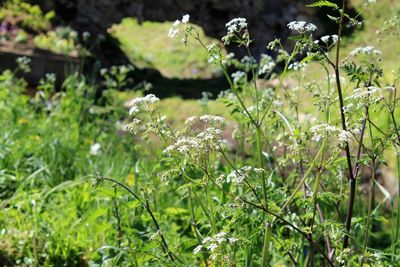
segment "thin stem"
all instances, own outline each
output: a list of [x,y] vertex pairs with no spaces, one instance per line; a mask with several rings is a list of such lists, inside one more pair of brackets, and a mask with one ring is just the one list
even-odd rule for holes
[[297,53],[297,42],[295,46],[295,47],[290,57],[287,61],[284,67],[281,77],[272,97],[264,113],[261,117],[259,124],[261,124],[269,113],[271,107],[281,88],[283,84],[283,81],[286,76],[287,71],[290,64],[296,55]]
[[100,177],[96,178],[100,181],[102,180],[109,181],[119,186],[124,189],[140,202],[147,211],[151,217],[154,224],[156,226],[157,232],[160,236],[162,241],[162,248],[164,252],[168,254],[169,257],[172,262],[176,262],[175,261],[174,257],[178,259],[180,261],[169,249],[168,245],[164,236],[161,230],[161,228],[152,211],[147,202],[145,202],[140,198],[139,198],[137,194],[130,189],[129,187],[122,183],[114,179],[105,177]]

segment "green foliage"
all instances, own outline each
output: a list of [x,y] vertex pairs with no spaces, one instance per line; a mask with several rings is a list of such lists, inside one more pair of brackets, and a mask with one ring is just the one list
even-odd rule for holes
[[14,23],[18,25],[23,29],[36,32],[42,32],[50,29],[51,25],[51,20],[54,18],[55,14],[52,10],[49,13],[43,14],[39,6],[30,4],[25,1],[21,0],[6,0],[4,6],[0,8],[0,21],[5,20],[14,24]]
[[307,5],[307,7],[326,7],[331,8],[337,10],[340,8],[335,3],[325,0],[320,0],[318,1],[317,1],[311,4]]
[[72,29],[68,27],[58,27],[53,31],[49,31],[44,34],[37,35],[34,39],[34,43],[38,48],[46,50],[59,54],[70,56],[75,56],[87,54],[88,52],[80,45],[77,32]]
[[[278,58],[262,55],[259,60],[252,57],[249,49],[252,39],[245,19],[239,18],[229,22],[224,42],[237,45],[249,55],[241,59],[225,54],[222,48],[202,36],[202,32],[185,17],[170,30],[171,37],[179,35],[188,47],[197,42],[208,60],[225,75],[230,88],[221,93],[216,103],[205,92],[201,100],[183,101],[177,98],[160,100],[154,95],[117,91],[133,87],[135,81],[128,79],[132,66],[117,66],[101,70],[104,92],[99,94],[100,85],[79,74],[70,75],[59,89],[55,87],[56,77],[50,73],[42,78],[33,97],[26,95],[27,83],[15,74],[30,71],[29,60],[22,58],[18,60],[18,69],[0,74],[0,204],[0,263],[4,265],[69,266],[383,266],[394,266],[398,263],[400,214],[398,198],[387,184],[400,174],[398,111],[399,70],[386,79],[381,51],[371,46],[363,46],[353,50],[340,60],[341,46],[334,55],[326,51],[337,46],[344,37],[331,35],[314,40],[316,28],[312,23],[292,22],[289,27],[294,34],[292,51],[286,52],[278,39],[267,46]],[[319,78],[309,81],[304,70],[312,62],[318,65]],[[279,62],[283,71],[277,75],[273,73]],[[125,104],[125,100],[133,95],[134,99]],[[345,26],[340,18],[339,28]],[[355,179],[355,188],[349,181]]]

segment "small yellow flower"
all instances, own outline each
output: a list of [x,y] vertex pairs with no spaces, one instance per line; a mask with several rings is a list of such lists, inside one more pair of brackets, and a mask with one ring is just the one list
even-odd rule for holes
[[134,185],[135,183],[135,175],[132,173],[130,173],[126,178],[126,183],[130,186]]
[[17,122],[18,125],[23,125],[28,123],[28,120],[24,118],[19,118]]
[[31,140],[36,141],[40,141],[41,139],[41,137],[37,135],[33,135],[32,137],[31,135]]

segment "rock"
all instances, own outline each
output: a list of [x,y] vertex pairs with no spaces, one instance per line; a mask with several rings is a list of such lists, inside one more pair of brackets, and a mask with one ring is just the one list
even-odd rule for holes
[[[125,17],[136,17],[141,21],[145,20],[158,21],[174,21],[188,12],[191,16],[191,21],[202,26],[208,36],[219,38],[225,35],[225,23],[236,17],[244,17],[248,19],[250,32],[255,41],[252,49],[255,54],[259,54],[265,51],[266,44],[275,38],[286,38],[289,33],[286,26],[288,22],[301,18],[314,23],[318,26],[329,22],[321,18],[325,17],[317,14],[321,9],[304,8],[305,5],[311,2],[310,0],[232,0],[228,1],[223,0],[107,0],[35,0],[45,10],[54,9],[59,17],[79,31],[88,31],[94,34],[106,33],[106,31],[112,24],[120,22]],[[332,27],[320,27],[324,29],[332,29]],[[321,36],[327,32],[320,32]]]

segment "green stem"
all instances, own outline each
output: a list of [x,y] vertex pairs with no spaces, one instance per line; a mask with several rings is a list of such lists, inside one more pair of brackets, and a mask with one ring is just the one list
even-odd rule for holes
[[[257,150],[257,155],[259,168],[263,169],[264,166],[262,158],[262,143],[261,139],[262,133],[260,127],[261,126],[257,126],[256,131]],[[267,209],[268,207],[267,203],[268,197],[266,183],[266,177],[264,172],[263,171],[261,175],[262,181],[262,187],[264,199],[264,204]]]
[[365,256],[368,243],[369,235],[369,230],[371,221],[371,217],[373,200],[373,194],[372,189],[373,191],[373,185],[375,180],[376,170],[375,163],[375,159],[373,159],[372,166],[372,176],[370,182],[370,189],[369,198],[368,209],[367,222],[365,232],[363,250],[363,256],[360,267],[363,267],[364,263]]
[[285,65],[281,76],[278,84],[271,99],[264,113],[261,117],[259,124],[263,124],[262,123],[267,115],[268,115],[272,105],[280,90],[283,84],[284,78],[285,78],[290,64],[296,55],[297,53],[297,42],[295,46],[295,47],[290,57],[287,61]]
[[269,254],[270,242],[272,234],[272,229],[271,225],[268,224],[270,223],[266,223],[265,228],[264,236],[263,253],[262,262],[262,266],[265,267],[269,266],[268,256]]

